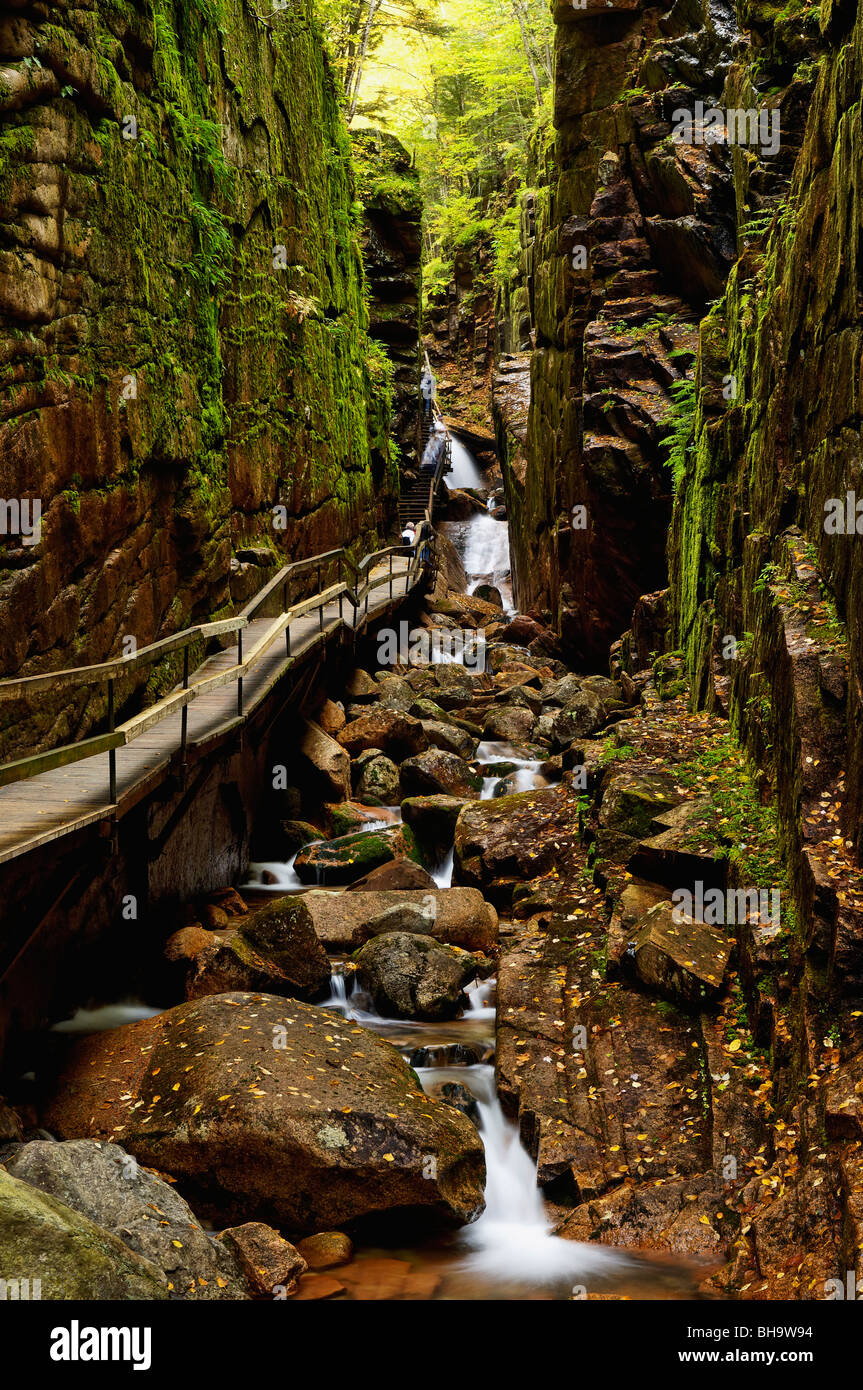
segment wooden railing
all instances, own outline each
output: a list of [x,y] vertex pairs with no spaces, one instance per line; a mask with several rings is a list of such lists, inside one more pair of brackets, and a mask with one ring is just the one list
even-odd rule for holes
[[[181,712],[180,751],[184,762],[188,735],[188,706],[203,694],[236,681],[238,716],[244,716],[244,677],[282,635],[286,638],[286,660],[291,658],[291,623],[316,610],[320,613],[320,633],[324,633],[324,613],[328,605],[338,600],[340,621],[344,621],[344,601],[353,608],[355,627],[362,607],[368,616],[370,593],[388,584],[390,602],[394,596],[394,559],[401,554],[411,558],[404,572],[404,594],[410,593],[434,537],[431,519],[437,475],[432,483],[429,508],[413,545],[393,545],[372,553],[356,564],[343,548],[285,565],[234,618],[194,626],[130,654],[93,665],[0,682],[0,701],[25,700],[44,691],[67,691],[83,686],[107,686],[107,732],[0,766],[1,787],[108,752],[109,759],[109,801],[115,806],[117,798],[116,751],[175,713]],[[116,682],[173,652],[183,651],[182,685],[120,726],[115,726]],[[199,640],[207,642],[231,633],[237,633],[237,661],[233,667],[194,680],[190,675],[190,647]],[[319,586],[328,567],[337,569],[337,579],[308,598],[291,600],[291,585],[299,576],[316,570]],[[278,612],[247,654],[243,649],[244,632],[269,601],[278,599]],[[372,579],[372,567],[389,556],[389,572]]]

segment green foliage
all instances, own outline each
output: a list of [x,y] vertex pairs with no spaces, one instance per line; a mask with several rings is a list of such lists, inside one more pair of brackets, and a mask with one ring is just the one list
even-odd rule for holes
[[671,466],[674,491],[678,490],[685,475],[688,457],[691,452],[697,402],[696,383],[687,379],[681,379],[671,384],[669,389],[673,402],[663,422],[670,429],[662,445],[667,451],[667,463]]

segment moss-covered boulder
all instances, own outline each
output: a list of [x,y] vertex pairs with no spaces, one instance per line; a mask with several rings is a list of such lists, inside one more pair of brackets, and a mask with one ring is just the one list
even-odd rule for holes
[[[0,1168],[0,1278],[10,1284],[14,1281],[29,1281],[29,1296],[49,1300],[164,1300],[171,1297],[164,1274],[155,1264],[132,1251],[123,1241],[69,1206]],[[42,1283],[39,1295],[34,1294],[34,1280]]]

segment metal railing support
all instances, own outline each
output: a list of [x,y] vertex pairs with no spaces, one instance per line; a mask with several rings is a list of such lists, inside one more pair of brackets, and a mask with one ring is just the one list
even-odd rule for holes
[[[116,804],[117,798],[117,774],[116,751],[113,747],[109,752],[109,798],[111,805]],[[113,678],[108,680],[108,724],[110,733],[115,732],[115,687]]]
[[[237,710],[238,716],[242,716],[244,711],[243,704],[243,678],[241,673],[237,681]],[[243,659],[243,634],[241,629],[238,634],[238,666],[242,667]]]

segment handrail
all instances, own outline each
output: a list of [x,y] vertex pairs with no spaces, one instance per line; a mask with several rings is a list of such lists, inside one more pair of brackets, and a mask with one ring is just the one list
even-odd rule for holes
[[[108,683],[108,732],[0,766],[0,787],[107,752],[109,756],[109,800],[112,807],[117,801],[116,748],[129,745],[144,732],[176,712],[182,712],[180,751],[185,766],[188,706],[203,693],[237,681],[237,715],[243,716],[243,677],[283,633],[286,640],[287,658],[291,659],[291,622],[309,612],[319,610],[321,633],[324,629],[324,610],[329,603],[339,600],[339,622],[343,622],[342,601],[346,596],[356,614],[364,599],[367,616],[369,593],[388,583],[392,601],[394,580],[393,559],[399,555],[412,556],[405,570],[405,594],[409,593],[422,562],[426,539],[434,534],[431,519],[434,491],[439,476],[436,469],[428,510],[412,544],[390,545],[368,555],[356,564],[343,548],[287,564],[250,600],[236,617],[195,626],[154,643],[127,657],[119,657],[89,666],[18,679],[0,680],[0,701],[22,698],[44,689],[69,688],[93,682]],[[115,726],[115,680],[177,649],[184,651],[183,685],[120,726]],[[230,632],[238,632],[238,659],[234,666],[190,682],[189,648],[196,638],[212,638]],[[339,580],[310,597],[287,606],[288,588],[291,577],[303,571],[317,568],[320,576],[324,565],[338,559]],[[243,635],[257,610],[281,587],[283,596],[283,612],[270,623],[247,656],[243,657]],[[389,555],[389,573],[372,579],[370,565]],[[342,564],[350,565],[355,575],[353,588],[341,578]]]

